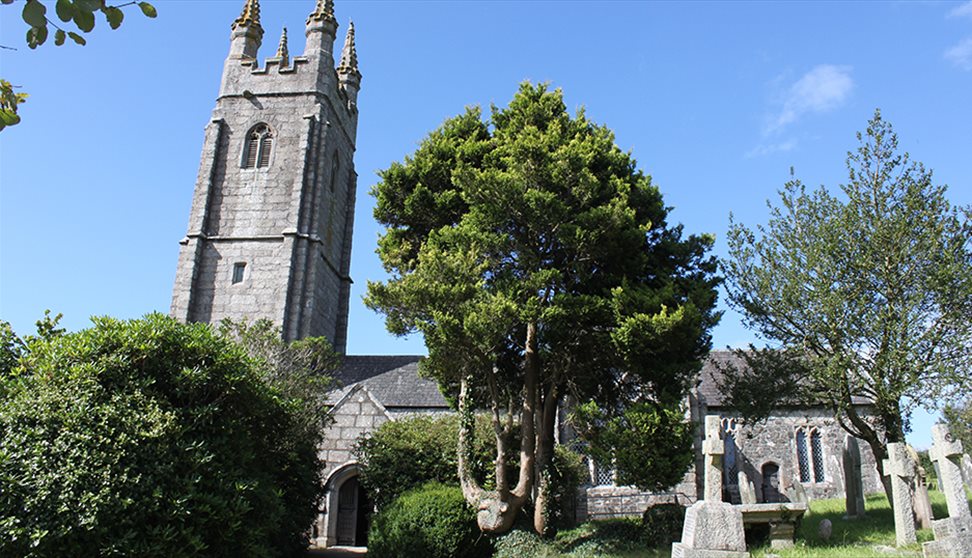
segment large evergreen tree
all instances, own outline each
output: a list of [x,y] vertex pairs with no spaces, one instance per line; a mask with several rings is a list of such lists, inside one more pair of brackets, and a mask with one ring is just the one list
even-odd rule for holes
[[[775,345],[770,349],[738,352],[748,361],[748,369],[729,376],[727,386],[737,407],[749,418],[764,418],[773,406],[790,400],[819,401],[830,406],[842,428],[871,445],[881,477],[887,442],[904,442],[911,412],[916,405],[930,407],[972,388],[972,224],[970,210],[951,207],[945,196],[947,187],[933,184],[932,173],[899,152],[896,134],[878,111],[858,139],[861,145],[847,156],[849,183],[841,186],[842,196],[833,195],[823,188],[808,193],[799,180],[791,180],[781,192],[781,206],[773,207],[768,225],[755,231],[735,222],[729,232],[730,257],[725,263],[730,302],[743,313],[745,323]],[[861,415],[857,403],[869,402],[874,415]]]
[[[669,226],[662,196],[630,155],[619,150],[609,129],[567,112],[561,92],[524,83],[507,108],[493,107],[491,121],[483,122],[479,109],[470,109],[435,129],[412,156],[380,173],[375,216],[387,229],[379,242],[379,253],[392,279],[369,284],[368,305],[386,314],[389,330],[398,334],[422,332],[430,355],[422,364],[423,372],[437,379],[458,402],[465,426],[471,426],[474,407],[491,410],[496,440],[496,490],[484,491],[469,472],[470,428],[461,429],[459,444],[460,477],[467,500],[478,509],[479,527],[488,532],[505,532],[529,498],[535,498],[534,529],[545,533],[557,410],[564,398],[596,404],[602,411],[586,414],[608,421],[636,403],[640,412],[668,416],[678,407],[710,345],[709,329],[717,322],[715,262],[707,253],[713,240],[708,236],[683,238],[681,226]],[[691,430],[679,429],[654,441],[670,451],[651,452],[638,466],[674,485],[689,463]],[[507,479],[504,442],[518,415],[521,437],[518,479]]]

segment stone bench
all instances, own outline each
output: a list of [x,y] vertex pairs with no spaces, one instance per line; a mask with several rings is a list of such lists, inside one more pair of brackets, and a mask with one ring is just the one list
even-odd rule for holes
[[771,548],[776,549],[789,548],[794,546],[794,537],[796,525],[808,509],[806,504],[800,503],[760,503],[758,504],[746,504],[734,506],[741,510],[744,526],[763,524],[769,524],[769,537]]

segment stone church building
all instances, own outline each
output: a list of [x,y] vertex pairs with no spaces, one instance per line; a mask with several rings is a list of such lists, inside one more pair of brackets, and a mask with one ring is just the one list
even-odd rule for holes
[[[280,326],[286,340],[325,335],[339,352],[345,351],[350,290],[350,260],[357,175],[354,166],[358,114],[357,97],[361,82],[353,24],[349,24],[338,58],[333,53],[338,25],[332,0],[317,0],[306,20],[304,52],[291,54],[285,30],[273,56],[260,61],[257,55],[263,41],[259,0],[245,0],[240,16],[232,23],[229,49],[212,118],[207,125],[186,235],[181,244],[171,307],[171,315],[186,322],[217,322],[224,318],[269,318]],[[326,461],[326,498],[313,534],[318,545],[365,545],[371,503],[357,481],[358,470],[351,449],[356,439],[392,419],[419,413],[451,412],[434,382],[418,377],[419,356],[348,356],[337,374],[341,387],[330,395],[334,420],[321,451]],[[841,461],[846,436],[823,407],[805,406],[781,410],[765,424],[744,427],[725,407],[716,380],[719,373],[716,363],[732,356],[727,352],[713,352],[688,400],[689,418],[701,424],[707,415],[722,416],[726,437],[725,499],[738,499],[735,471],[746,471],[762,500],[773,501],[789,483],[800,483],[811,498],[841,496],[844,483]],[[651,503],[676,501],[687,506],[701,496],[702,482],[694,466],[679,485],[661,494],[647,494],[630,487],[615,486],[611,465],[589,462],[590,477],[577,496],[577,519],[601,518],[640,513]],[[870,451],[861,443],[865,491],[881,491]]]

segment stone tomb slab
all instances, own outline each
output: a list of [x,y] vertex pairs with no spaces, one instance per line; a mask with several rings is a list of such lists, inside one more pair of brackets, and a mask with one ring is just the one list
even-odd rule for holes
[[794,503],[765,503],[736,506],[741,511],[744,526],[763,524],[769,525],[769,536],[771,548],[776,549],[790,548],[794,546],[794,539],[796,526],[808,509],[806,504]]

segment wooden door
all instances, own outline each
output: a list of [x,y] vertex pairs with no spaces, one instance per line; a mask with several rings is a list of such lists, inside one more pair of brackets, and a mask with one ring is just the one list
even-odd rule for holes
[[353,477],[343,483],[340,488],[338,497],[337,540],[338,545],[349,546],[355,545],[356,531],[357,527],[358,499],[359,486],[357,477]]

